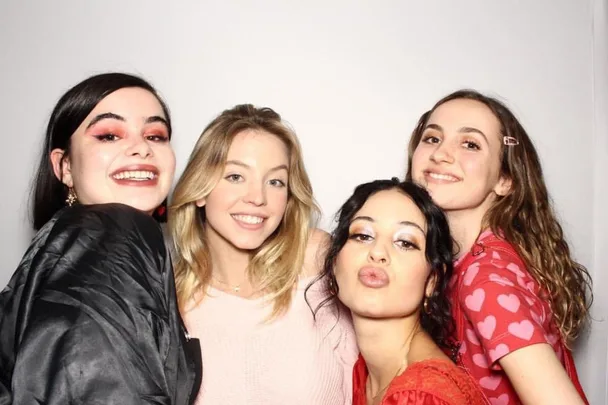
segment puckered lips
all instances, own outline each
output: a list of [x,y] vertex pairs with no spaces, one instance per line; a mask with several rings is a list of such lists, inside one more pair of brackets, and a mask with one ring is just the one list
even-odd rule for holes
[[367,287],[372,288],[381,288],[387,286],[389,283],[389,278],[387,273],[384,269],[377,267],[367,266],[360,269],[358,273],[358,277],[361,283]]

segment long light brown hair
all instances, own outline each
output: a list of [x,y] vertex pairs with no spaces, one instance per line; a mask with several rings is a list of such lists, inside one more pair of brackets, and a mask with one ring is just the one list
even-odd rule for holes
[[523,127],[511,111],[501,101],[472,90],[459,90],[438,101],[432,109],[421,116],[410,139],[408,152],[409,158],[406,179],[411,180],[412,156],[420,141],[428,121],[433,111],[446,102],[458,99],[474,100],[487,106],[499,121],[501,129],[500,136],[514,137],[519,145],[505,146],[501,141],[501,174],[512,181],[510,192],[504,197],[499,196],[484,216],[483,227],[490,227],[495,234],[502,233],[507,241],[513,245],[526,264],[531,274],[545,291],[553,313],[555,321],[566,344],[571,343],[578,335],[588,319],[590,306],[592,301],[591,279],[586,268],[572,258],[569,247],[550,201],[543,175],[539,157],[530,138]]
[[234,137],[245,130],[263,131],[276,136],[285,143],[289,154],[288,181],[288,201],[282,221],[275,232],[253,254],[247,270],[248,277],[258,290],[270,296],[274,303],[272,317],[276,317],[290,306],[293,291],[303,267],[305,253],[311,225],[319,211],[313,197],[312,187],[303,163],[301,147],[294,131],[283,122],[279,114],[269,108],[258,108],[246,103],[225,111],[212,121],[203,131],[196,144],[186,167],[177,184],[169,207],[168,226],[175,250],[175,273],[177,293],[180,308],[183,312],[192,298],[204,299],[204,295],[197,292],[205,292],[211,280],[211,257],[205,235],[205,209],[197,207],[196,201],[207,197],[217,184],[224,170],[228,152]]

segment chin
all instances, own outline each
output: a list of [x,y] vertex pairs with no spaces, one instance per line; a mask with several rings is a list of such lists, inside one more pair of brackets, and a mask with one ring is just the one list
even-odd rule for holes
[[258,240],[237,241],[233,241],[232,243],[237,249],[241,250],[245,250],[249,251],[258,249],[258,248],[264,243],[265,239],[260,241]]
[[121,201],[116,201],[118,202],[132,207],[143,212],[148,213],[152,213],[162,202],[153,201],[151,202],[147,201],[135,200],[125,200]]

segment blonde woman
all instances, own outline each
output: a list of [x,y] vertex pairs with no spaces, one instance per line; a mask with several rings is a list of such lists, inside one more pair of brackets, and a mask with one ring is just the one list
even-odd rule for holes
[[317,283],[309,290],[307,304],[303,292],[321,270],[326,234],[310,226],[318,210],[313,198],[311,185],[303,164],[301,149],[295,134],[272,109],[240,105],[224,112],[211,122],[203,132],[176,187],[169,213],[169,227],[175,250],[176,278],[179,305],[190,333],[200,339],[205,373],[197,403],[208,405],[246,404],[250,405],[297,404],[350,404],[352,396],[352,369],[358,353],[350,316],[338,306],[329,306],[313,316],[308,304],[314,306],[323,300],[325,288]]

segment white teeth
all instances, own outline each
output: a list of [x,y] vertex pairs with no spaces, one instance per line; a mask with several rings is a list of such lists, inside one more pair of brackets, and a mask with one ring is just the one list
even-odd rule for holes
[[259,224],[263,222],[264,218],[255,216],[247,215],[233,215],[233,219],[234,218],[239,221],[249,224]]
[[450,175],[445,174],[441,174],[429,172],[428,175],[432,178],[440,180],[453,181],[458,181],[458,178],[455,177]]
[[156,175],[150,171],[124,171],[113,175],[113,178],[118,179],[123,179],[138,180],[142,181],[154,179]]

